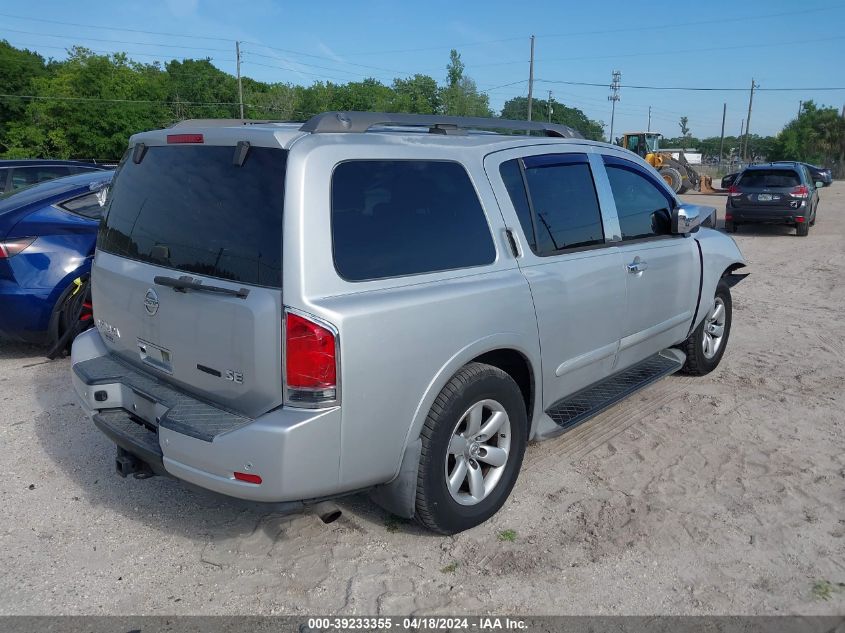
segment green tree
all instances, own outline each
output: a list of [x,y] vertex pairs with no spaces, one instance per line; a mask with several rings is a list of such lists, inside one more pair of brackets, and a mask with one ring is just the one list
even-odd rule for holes
[[[553,98],[551,102],[552,114],[551,118],[552,122],[569,126],[581,133],[585,138],[596,140],[604,140],[602,123],[588,118],[584,112],[577,108],[567,106]],[[502,118],[521,120],[527,120],[527,97],[515,97],[504,104],[501,114]],[[535,120],[548,121],[549,100],[535,100],[532,105],[532,116]]]
[[682,116],[679,122],[679,126],[681,130],[681,148],[685,150],[688,144],[689,144],[690,130],[688,126],[688,117]]
[[483,117],[492,116],[492,111],[489,106],[489,98],[487,94],[478,91],[476,84],[471,78],[464,76],[464,66],[457,51],[453,48],[450,53],[450,60],[447,66],[447,86],[440,90],[439,99],[440,110],[443,114],[458,116],[478,116]]
[[799,116],[788,123],[779,134],[772,152],[776,160],[797,160],[832,167],[837,160],[841,166],[845,157],[845,121],[834,107],[817,106],[813,101],[805,101]]
[[[0,92],[12,95],[24,95],[32,93],[32,81],[47,74],[47,67],[43,58],[36,53],[23,49],[17,49],[4,40],[0,40]],[[0,97],[0,153],[7,148],[6,132],[9,124],[23,117],[29,100],[11,97]]]
[[392,111],[424,114],[434,114],[440,109],[440,95],[436,80],[428,75],[417,74],[406,79],[395,78],[392,86],[393,96],[391,107]]

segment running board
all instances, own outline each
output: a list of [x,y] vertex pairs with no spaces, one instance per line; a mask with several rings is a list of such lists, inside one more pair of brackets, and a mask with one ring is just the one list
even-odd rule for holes
[[666,350],[630,367],[553,404],[546,412],[559,428],[558,432],[570,429],[582,423],[634,393],[665,376],[676,372],[682,367],[685,360],[678,350]]

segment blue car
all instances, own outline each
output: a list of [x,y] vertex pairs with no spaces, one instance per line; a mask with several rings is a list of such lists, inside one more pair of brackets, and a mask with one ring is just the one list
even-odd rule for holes
[[[93,171],[40,183],[0,196],[0,336],[36,343],[56,342],[78,319],[81,306],[80,281],[87,278],[93,256],[99,222],[113,171]],[[89,313],[82,318],[91,319]]]

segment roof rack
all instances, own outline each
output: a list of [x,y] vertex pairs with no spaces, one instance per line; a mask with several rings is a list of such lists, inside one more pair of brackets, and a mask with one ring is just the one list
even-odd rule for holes
[[568,126],[537,121],[530,122],[505,119],[481,117],[468,117],[398,113],[366,112],[348,111],[344,112],[336,111],[316,115],[303,124],[300,129],[304,132],[319,133],[357,133],[366,132],[374,127],[389,126],[428,127],[430,133],[441,134],[450,134],[463,133],[468,129],[493,130],[535,131],[543,132],[546,136],[583,139],[581,134]]

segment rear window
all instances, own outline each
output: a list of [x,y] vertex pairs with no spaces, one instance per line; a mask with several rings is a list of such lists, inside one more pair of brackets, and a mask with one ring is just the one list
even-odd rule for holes
[[97,248],[117,255],[174,269],[261,286],[282,287],[282,217],[287,151],[279,149],[251,147],[241,167],[234,163],[235,146],[150,146],[139,165],[126,159],[114,180],[108,200],[105,220],[101,225]]
[[797,172],[790,170],[779,169],[773,170],[764,170],[752,170],[744,172],[737,183],[738,187],[757,188],[789,188],[797,186],[801,184],[801,180]]
[[458,163],[439,161],[356,160],[342,163],[336,167],[332,179],[332,227],[333,253],[336,270],[345,280],[359,281],[478,266],[493,263],[496,254],[487,220],[475,190],[464,168]]

